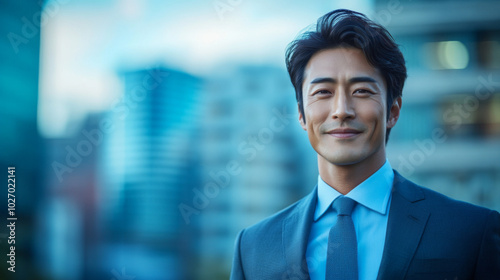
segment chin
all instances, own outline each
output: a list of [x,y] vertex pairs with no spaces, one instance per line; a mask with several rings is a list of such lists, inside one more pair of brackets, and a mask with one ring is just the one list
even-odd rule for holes
[[346,166],[356,164],[362,161],[363,159],[364,158],[359,155],[354,155],[350,154],[340,155],[336,154],[338,155],[334,155],[326,156],[325,159],[329,162],[335,165]]

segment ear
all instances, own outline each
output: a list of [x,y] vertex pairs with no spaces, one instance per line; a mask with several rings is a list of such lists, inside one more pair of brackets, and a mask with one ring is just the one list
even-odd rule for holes
[[390,114],[387,123],[387,128],[393,128],[396,124],[399,118],[402,104],[402,98],[400,97],[398,97],[393,103],[390,109]]
[[307,128],[305,123],[305,119],[300,109],[300,106],[297,102],[298,114],[299,118],[299,122],[300,124],[303,129],[303,130],[307,131]]

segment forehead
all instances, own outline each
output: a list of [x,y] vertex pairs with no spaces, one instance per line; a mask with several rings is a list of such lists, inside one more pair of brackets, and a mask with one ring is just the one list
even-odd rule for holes
[[306,66],[304,73],[304,83],[318,77],[324,77],[347,78],[360,75],[369,76],[379,81],[383,84],[384,80],[382,75],[379,70],[372,66],[367,60],[365,55],[360,49],[350,48],[335,48],[331,49],[327,49],[319,51],[313,55]]

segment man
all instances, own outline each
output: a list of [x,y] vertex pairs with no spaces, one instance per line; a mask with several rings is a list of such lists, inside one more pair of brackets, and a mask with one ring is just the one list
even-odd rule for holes
[[286,56],[287,68],[296,92],[300,124],[307,133],[311,144],[317,153],[319,174],[317,187],[309,195],[273,216],[240,232],[236,241],[231,279],[481,279],[500,279],[500,216],[498,212],[454,200],[410,182],[393,170],[386,158],[385,146],[391,129],[397,123],[402,103],[402,89],[407,75],[404,58],[387,30],[359,13],[347,10],[336,10],[319,18],[315,31],[307,32],[289,46]]

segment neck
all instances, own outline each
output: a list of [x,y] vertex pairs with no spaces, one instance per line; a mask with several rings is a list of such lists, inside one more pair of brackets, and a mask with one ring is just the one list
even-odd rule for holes
[[376,172],[379,169],[384,165],[386,158],[384,152],[382,156],[373,155],[373,159],[367,159],[357,163],[345,165],[337,165],[330,162],[318,154],[318,167],[321,178],[330,186],[339,192],[345,195]]

